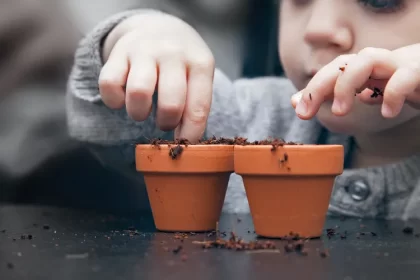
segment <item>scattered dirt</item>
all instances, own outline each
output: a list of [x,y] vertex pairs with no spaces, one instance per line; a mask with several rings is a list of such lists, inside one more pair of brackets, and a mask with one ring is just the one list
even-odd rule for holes
[[180,245],[178,246],[174,249],[171,251],[175,254],[178,254],[183,248],[184,247]]
[[275,243],[271,241],[253,241],[247,242],[237,237],[235,233],[231,231],[230,235],[232,236],[227,240],[225,240],[218,237],[216,240],[206,241],[193,241],[194,245],[195,244],[201,245],[203,249],[210,249],[212,248],[225,249],[241,251],[246,250],[253,250],[272,249],[276,249]]
[[412,235],[414,232],[414,228],[412,227],[406,226],[408,227],[403,228],[402,232],[405,234]]
[[320,251],[320,257],[325,258],[329,257],[329,253],[326,249],[325,251]]
[[[275,151],[279,146],[290,145],[302,145],[304,144],[293,142],[287,142],[283,139],[279,138],[268,138],[264,140],[250,142],[245,138],[241,137],[229,138],[218,137],[213,136],[212,138],[205,140],[201,140],[197,143],[193,144],[188,140],[183,138],[171,141],[158,138],[150,140],[150,144],[159,148],[160,148],[160,145],[169,145],[169,155],[172,159],[176,159],[184,151],[184,147],[188,147],[190,145],[240,145],[244,146],[249,145],[271,145],[272,147],[271,151]],[[287,161],[287,155],[286,153],[284,161]]]

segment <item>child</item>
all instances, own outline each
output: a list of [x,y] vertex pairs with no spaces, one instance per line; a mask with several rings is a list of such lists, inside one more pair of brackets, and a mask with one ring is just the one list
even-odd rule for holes
[[[345,171],[336,181],[330,204],[330,214],[393,219],[406,219],[420,217],[420,112],[414,106],[420,103],[418,86],[420,81],[420,22],[416,19],[420,13],[420,2],[399,0],[362,0],[342,1],[320,0],[282,0],[280,6],[279,52],[286,74],[290,80],[274,77],[230,81],[219,70],[215,71],[212,54],[197,32],[187,24],[173,16],[150,10],[131,11],[116,15],[100,24],[81,42],[69,82],[68,97],[68,116],[71,136],[89,144],[105,164],[112,166],[141,182],[141,177],[134,167],[134,143],[146,142],[149,138],[187,138],[193,141],[203,136],[244,136],[251,140],[262,139],[271,136],[306,143],[329,144],[344,144],[346,153]],[[224,210],[240,212],[249,210],[240,177],[232,174]]]

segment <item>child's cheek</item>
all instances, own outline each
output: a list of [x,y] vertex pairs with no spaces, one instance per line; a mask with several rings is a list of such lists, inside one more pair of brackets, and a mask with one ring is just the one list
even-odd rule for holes
[[282,66],[286,77],[291,81],[298,91],[304,89],[309,81],[310,81],[309,76],[305,74],[303,65],[302,58],[296,55],[296,48],[292,48],[289,44],[282,44],[280,47],[279,53]]
[[285,58],[282,62],[282,66],[286,77],[292,82],[297,91],[300,91],[304,89],[309,81],[309,79],[305,78],[299,66],[301,65],[297,62],[290,61],[290,58]]

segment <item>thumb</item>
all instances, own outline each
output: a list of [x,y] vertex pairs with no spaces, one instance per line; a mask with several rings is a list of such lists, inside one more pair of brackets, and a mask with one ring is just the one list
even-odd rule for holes
[[296,107],[302,97],[302,93],[300,92],[297,93],[292,95],[291,99],[291,103],[293,108],[296,109]]

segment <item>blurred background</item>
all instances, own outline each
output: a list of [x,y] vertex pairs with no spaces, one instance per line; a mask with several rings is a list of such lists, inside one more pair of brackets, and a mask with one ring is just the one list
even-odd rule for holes
[[[222,69],[231,79],[283,74],[277,53],[277,18],[278,8],[275,0],[121,0],[37,0],[0,0],[0,202],[36,203],[80,207],[116,209],[112,205],[122,205],[116,201],[125,201],[123,212],[131,208],[136,202],[132,200],[123,178],[103,168],[83,146],[71,140],[67,135],[65,108],[65,91],[67,77],[71,68],[73,57],[78,41],[100,21],[111,15],[124,10],[139,8],[158,9],[182,18],[198,30],[213,51],[218,69]],[[118,188],[117,196],[114,188]]]

